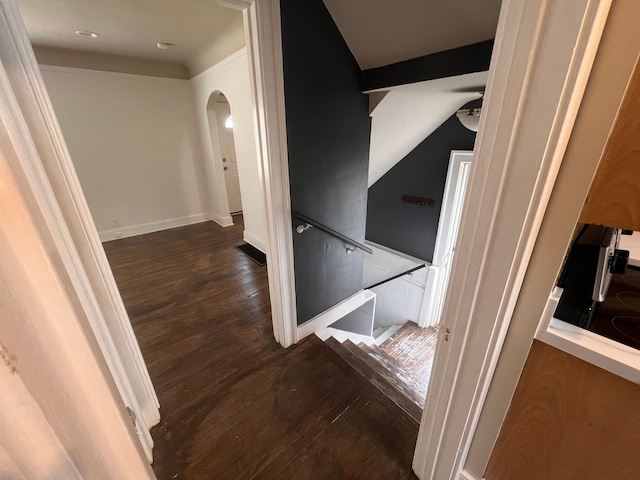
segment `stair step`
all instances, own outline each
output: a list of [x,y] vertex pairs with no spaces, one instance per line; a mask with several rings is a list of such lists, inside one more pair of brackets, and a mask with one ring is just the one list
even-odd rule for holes
[[381,349],[394,358],[407,370],[428,382],[430,375],[439,333],[438,328],[434,327],[422,328],[412,322],[408,322],[387,340],[380,345]]
[[355,355],[361,358],[376,370],[387,382],[391,384],[395,391],[418,407],[421,411],[423,407],[428,383],[405,369],[392,357],[375,345],[368,346],[364,344],[357,345],[352,342],[342,344]]
[[[398,377],[394,374],[394,370],[387,370],[382,364],[371,357],[367,351],[349,340],[342,343],[333,338],[328,338],[325,343],[329,346],[359,373],[365,377],[368,381],[418,422],[420,421],[424,399],[420,402],[416,403],[413,398],[407,395],[406,391],[406,387]],[[365,344],[361,346],[370,349]]]
[[319,337],[322,340],[326,342],[328,338],[332,337],[336,339],[338,342],[343,343],[347,340],[350,340],[355,343],[373,344],[375,340],[374,337],[367,336],[330,327],[326,327],[315,332],[315,335]]
[[424,403],[428,386],[428,379],[424,379],[408,370],[396,359],[390,356],[388,353],[376,346],[359,345],[359,347],[367,353],[372,360],[378,362],[386,371],[391,373],[399,382],[402,386],[401,391],[417,405],[422,408]]
[[407,322],[399,327],[400,328],[395,331],[393,335],[384,342],[381,347],[386,349],[395,343],[396,341],[401,340],[405,333],[411,333],[413,330],[411,323],[413,322]]

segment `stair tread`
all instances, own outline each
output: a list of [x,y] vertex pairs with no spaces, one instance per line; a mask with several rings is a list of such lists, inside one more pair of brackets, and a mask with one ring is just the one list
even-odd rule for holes
[[388,339],[380,345],[380,348],[396,360],[407,370],[423,378],[428,378],[430,373],[437,343],[438,337],[438,329],[434,327],[421,328],[416,324],[412,322],[407,322]]
[[353,342],[345,342],[344,346],[355,355],[361,358],[367,363],[375,365],[380,374],[405,396],[422,409],[428,385],[428,381],[408,371],[398,362],[378,347],[374,345],[369,346],[365,344],[353,344]]
[[407,322],[380,345],[363,343],[357,344],[350,340],[341,343],[334,339],[328,339],[327,343],[356,370],[413,417],[419,421],[428,386],[435,349],[438,337],[438,329],[431,327],[425,329],[412,322]]
[[402,325],[395,333],[380,346],[383,347],[387,347],[393,344],[397,340],[404,335],[405,331],[411,332],[413,329],[411,323],[413,323],[408,321]]
[[349,340],[342,343],[333,338],[328,338],[325,343],[329,346],[359,373],[369,380],[374,386],[406,412],[419,423],[421,416],[424,398],[420,401],[416,402],[413,395],[409,395],[406,387],[401,380],[385,369],[381,363],[375,360],[363,349]]
[[366,352],[371,359],[379,363],[389,372],[396,377],[400,378],[406,392],[409,397],[416,403],[422,406],[425,398],[428,385],[428,376],[426,379],[406,369],[404,365],[385,351],[376,346],[359,345],[360,348]]

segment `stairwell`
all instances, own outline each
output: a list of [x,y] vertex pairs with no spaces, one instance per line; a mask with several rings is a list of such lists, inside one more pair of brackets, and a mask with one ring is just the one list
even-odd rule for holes
[[421,416],[429,381],[438,335],[438,327],[421,328],[413,322],[408,322],[401,326],[390,327],[383,332],[378,332],[377,339],[343,335],[330,329],[317,335],[358,372],[366,378],[377,388],[419,423]]

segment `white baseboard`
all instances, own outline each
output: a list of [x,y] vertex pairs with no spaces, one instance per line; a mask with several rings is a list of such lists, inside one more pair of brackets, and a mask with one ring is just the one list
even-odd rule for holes
[[243,240],[247,243],[253,246],[262,252],[266,253],[266,242],[248,230],[244,230],[243,235]]
[[211,212],[210,216],[211,220],[212,220],[218,224],[223,227],[228,227],[234,225],[232,217],[230,215],[226,216],[221,216],[217,214]]
[[209,220],[209,216],[205,213],[165,220],[118,228],[99,232],[100,240],[103,242],[155,232],[202,222]]

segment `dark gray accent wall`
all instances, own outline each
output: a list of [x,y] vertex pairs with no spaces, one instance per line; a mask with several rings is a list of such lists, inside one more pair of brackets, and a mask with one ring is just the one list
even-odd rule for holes
[[490,61],[493,48],[494,40],[485,41],[396,63],[381,67],[366,70],[362,71],[362,90],[367,91],[418,82],[489,70]]
[[[367,96],[360,92],[361,71],[326,8],[321,0],[281,0],[281,12],[288,153],[292,209],[320,222],[357,241],[364,242],[365,232],[370,126]],[[302,323],[362,289],[363,253],[359,250],[347,255],[343,242],[313,227],[302,234],[295,233],[295,226],[300,223],[294,218],[294,261],[298,324]]]
[[[454,114],[378,181],[369,188],[366,239],[430,262],[432,261],[450,154],[452,150],[473,150],[476,134],[462,126]],[[402,195],[410,195],[437,200],[434,207],[426,207],[402,202]],[[482,104],[478,101],[470,104],[466,108],[477,108]]]

